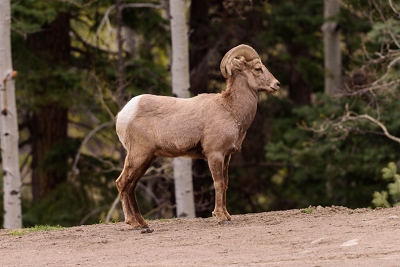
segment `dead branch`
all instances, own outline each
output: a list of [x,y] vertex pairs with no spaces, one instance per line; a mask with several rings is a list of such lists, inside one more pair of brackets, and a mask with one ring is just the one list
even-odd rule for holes
[[365,119],[377,125],[381,128],[385,135],[387,137],[392,140],[397,142],[400,143],[400,138],[397,137],[390,134],[387,129],[385,125],[383,123],[367,114],[358,115],[354,113],[352,115],[349,111],[343,118],[344,120],[342,121],[352,121]]
[[172,205],[168,203],[164,203],[151,210],[145,214],[144,213],[144,217],[147,217],[163,208],[167,208],[172,210],[173,209],[176,207],[176,204]]
[[392,0],[388,0],[389,4],[392,9],[397,15],[400,19],[400,12],[396,10],[393,4]]
[[[115,30],[111,25],[111,23],[109,17],[110,13],[115,9],[116,9],[116,5],[111,5],[106,11],[102,19],[94,37],[96,41],[104,25],[105,24],[106,24],[108,31],[114,32]],[[121,11],[126,8],[150,8],[161,9],[165,7],[163,5],[159,5],[148,3],[131,3],[127,4],[121,4],[120,7]]]
[[[354,112],[348,110],[348,105],[346,105],[346,113],[338,119],[334,120],[327,120],[323,123],[317,128],[315,124],[311,127],[303,125],[298,125],[299,129],[310,131],[321,134],[322,133],[326,133],[329,128],[333,128],[343,132],[355,131],[355,129],[351,127],[346,127],[344,124],[345,122],[363,120],[367,120],[380,127],[384,135],[388,138],[400,144],[400,138],[390,134],[386,127],[382,122],[375,118],[367,114],[360,115]],[[379,132],[368,131],[370,133],[377,134],[381,133]]]
[[108,207],[106,206],[103,206],[99,207],[91,211],[82,218],[78,225],[83,225],[86,221],[88,219],[92,216],[99,212],[100,212]]
[[88,133],[82,142],[75,157],[74,162],[72,168],[72,175],[76,175],[78,170],[77,169],[77,165],[79,161],[80,156],[83,148],[92,137],[95,134],[102,129],[110,126],[114,125],[115,122],[114,121],[111,121],[104,123],[94,128],[93,130]]
[[385,89],[387,89],[392,86],[397,85],[400,83],[400,79],[396,79],[396,80],[387,83],[381,84],[375,84],[375,82],[371,84],[359,86],[354,86],[355,90],[356,88],[357,90],[349,92],[343,92],[337,93],[336,92],[335,97],[352,96],[359,96],[366,93],[370,92],[374,90]]

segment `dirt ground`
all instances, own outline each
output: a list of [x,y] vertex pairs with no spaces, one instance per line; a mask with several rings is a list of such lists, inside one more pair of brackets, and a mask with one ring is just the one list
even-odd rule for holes
[[342,207],[315,207],[312,209],[283,211],[231,216],[233,220],[229,225],[218,225],[215,218],[199,219],[175,219],[149,222],[153,233],[143,233],[137,230],[133,230],[125,223],[102,224],[67,228],[57,231],[40,231],[18,236],[11,235],[9,230],[0,230],[0,266],[158,266],[313,266],[400,266],[400,207],[374,210],[360,209],[353,210]]

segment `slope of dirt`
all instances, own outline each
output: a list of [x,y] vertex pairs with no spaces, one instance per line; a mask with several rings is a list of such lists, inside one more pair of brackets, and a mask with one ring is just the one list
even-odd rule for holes
[[144,234],[137,230],[133,230],[124,223],[103,224],[68,228],[60,231],[41,231],[18,236],[11,235],[9,230],[0,230],[0,266],[155,266],[308,266],[400,266],[400,207],[374,210],[360,209],[353,210],[342,207],[317,207],[310,213],[305,210],[294,210],[232,216],[233,222],[227,225],[218,225],[214,218],[200,219],[177,219],[153,221],[150,224],[154,232]]

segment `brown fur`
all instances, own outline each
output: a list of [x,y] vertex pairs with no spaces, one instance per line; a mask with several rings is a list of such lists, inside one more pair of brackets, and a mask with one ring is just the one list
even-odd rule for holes
[[148,227],[139,210],[135,194],[136,185],[147,169],[157,157],[175,157],[184,156],[207,159],[214,181],[216,196],[214,214],[217,218],[219,223],[232,219],[226,209],[226,192],[228,185],[228,169],[230,158],[232,153],[239,151],[247,130],[254,118],[256,111],[259,91],[274,92],[279,89],[279,83],[261,62],[259,58],[248,60],[239,54],[235,58],[228,62],[231,74],[227,79],[227,89],[220,94],[202,94],[192,98],[184,99],[163,96],[143,95],[138,102],[136,114],[130,121],[128,125],[117,122],[116,126],[117,134],[127,150],[127,154],[123,170],[116,182],[120,195],[126,221],[134,227]]

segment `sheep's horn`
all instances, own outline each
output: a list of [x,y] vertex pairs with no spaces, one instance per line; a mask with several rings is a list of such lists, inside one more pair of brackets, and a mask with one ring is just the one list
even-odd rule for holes
[[220,65],[220,69],[224,77],[227,78],[231,76],[231,72],[230,65],[227,63],[230,63],[235,57],[242,56],[248,61],[259,57],[258,53],[251,47],[247,45],[242,44],[240,45],[235,47],[228,51],[223,58]]

